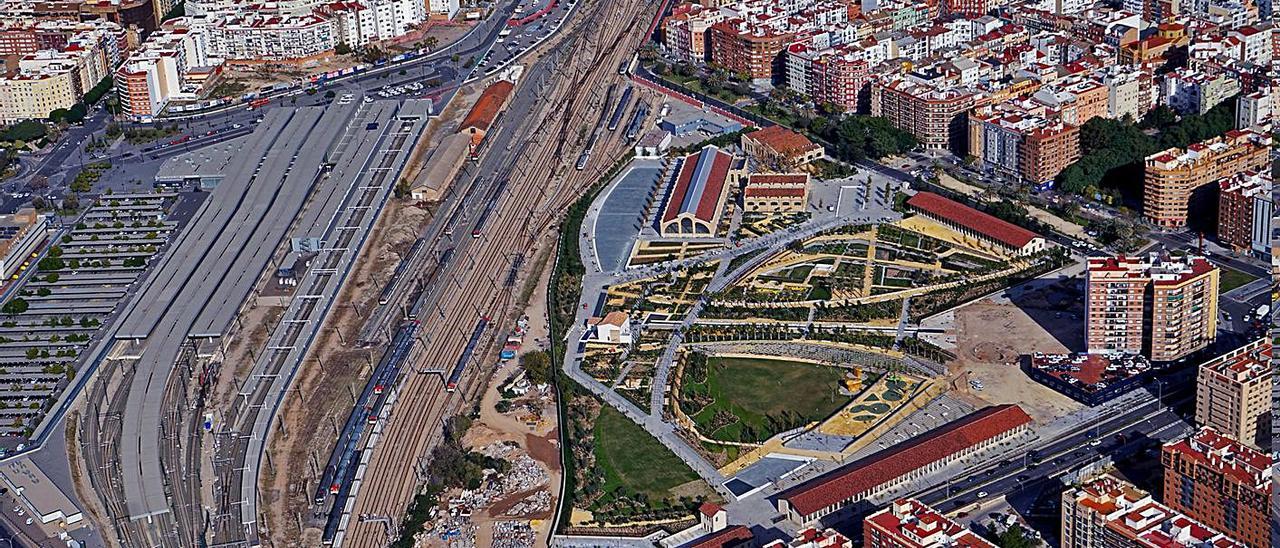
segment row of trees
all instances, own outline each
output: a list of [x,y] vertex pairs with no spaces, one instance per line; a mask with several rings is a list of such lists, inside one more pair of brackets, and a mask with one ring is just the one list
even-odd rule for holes
[[1180,117],[1168,107],[1163,105],[1156,107],[1138,123],[1129,118],[1119,119],[1094,118],[1081,127],[1080,138],[1083,157],[1058,175],[1059,188],[1070,192],[1091,195],[1105,188],[1118,188],[1122,194],[1133,197],[1140,196],[1143,177],[1143,161],[1145,157],[1171,147],[1183,148],[1190,144],[1220,135],[1233,128],[1237,96],[1216,106],[1203,115],[1195,114]]

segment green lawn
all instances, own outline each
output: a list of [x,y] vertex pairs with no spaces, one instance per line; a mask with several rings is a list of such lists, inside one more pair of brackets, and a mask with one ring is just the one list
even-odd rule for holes
[[[713,402],[693,417],[708,438],[741,442],[743,426],[749,426],[754,431],[756,440],[762,440],[786,429],[829,416],[849,401],[848,397],[838,395],[837,388],[845,370],[837,368],[782,360],[750,358],[711,358],[708,363],[708,377],[705,386]],[[717,411],[727,411],[739,420],[710,431]]]
[[609,492],[621,487],[628,490],[645,494],[650,500],[655,501],[666,498],[673,487],[698,479],[695,472],[651,435],[611,406],[604,405],[594,426],[595,440],[594,450],[597,461],[605,476],[603,490]]
[[1237,270],[1224,267],[1220,268],[1219,293],[1225,293],[1231,290],[1244,285],[1256,279],[1255,277]]

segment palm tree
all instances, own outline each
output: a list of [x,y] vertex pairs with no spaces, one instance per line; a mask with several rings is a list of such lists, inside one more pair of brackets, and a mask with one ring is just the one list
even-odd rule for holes
[[438,38],[434,36],[426,37],[425,43],[426,47],[431,50],[434,50],[437,46],[439,42]]

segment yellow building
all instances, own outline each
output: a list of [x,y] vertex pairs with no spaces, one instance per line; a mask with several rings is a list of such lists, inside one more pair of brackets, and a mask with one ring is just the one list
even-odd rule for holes
[[72,70],[60,69],[28,74],[18,74],[8,78],[0,78],[0,122],[7,123],[28,119],[44,119],[53,111],[59,109],[68,109],[78,101],[78,96],[75,91],[78,86],[78,79]]
[[787,174],[752,174],[743,192],[743,211],[772,214],[787,213],[803,213],[808,205],[808,196],[810,179],[808,173],[789,173]]

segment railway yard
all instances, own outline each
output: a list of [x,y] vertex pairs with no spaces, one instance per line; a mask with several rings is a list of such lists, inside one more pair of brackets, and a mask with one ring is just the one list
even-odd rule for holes
[[[31,417],[55,425],[66,415],[73,488],[81,509],[101,527],[81,531],[102,544],[130,546],[387,545],[397,537],[400,518],[425,483],[426,462],[445,434],[440,425],[477,404],[498,368],[496,355],[553,255],[559,217],[630,147],[650,117],[655,92],[623,81],[646,29],[626,22],[652,19],[656,3],[576,4],[562,28],[531,49],[524,65],[487,73],[475,90],[502,77],[516,86],[480,147],[436,203],[405,204],[390,197],[418,150],[431,140],[432,102],[346,95],[328,105],[265,108],[252,132],[169,158],[159,172],[186,191],[129,195],[98,205],[116,226],[91,224],[60,233],[68,259],[98,259],[100,233],[136,219],[143,224],[122,229],[137,258],[118,268],[105,260],[55,276],[32,278],[30,287],[104,301],[98,308],[80,308],[72,326],[58,316],[49,329],[70,329],[85,349],[55,361],[84,364],[88,378],[62,398],[50,414]],[[556,504],[545,490],[509,508],[492,515],[550,515]],[[526,522],[495,522],[494,543],[520,545],[532,538]],[[526,450],[545,465],[555,462],[554,423]],[[31,305],[41,314],[58,301],[40,290]],[[527,454],[518,460],[545,486]],[[77,289],[101,281],[108,293]],[[544,406],[554,401],[544,387],[538,394]]]
[[[635,2],[621,5],[587,4],[554,46],[525,70],[511,103],[487,139],[488,152],[455,185],[423,236],[436,243],[418,248],[426,253],[419,260],[423,266],[441,264],[443,277],[419,287],[415,280],[405,280],[403,289],[422,323],[423,349],[409,352],[405,376],[394,389],[395,400],[373,446],[352,479],[350,498],[333,541],[344,546],[382,546],[389,542],[388,520],[401,515],[418,488],[419,470],[441,436],[440,421],[464,410],[488,382],[494,337],[513,322],[514,279],[510,274],[530,251],[552,242],[552,233],[533,229],[548,226],[604,170],[624,145],[622,135],[600,131],[613,104],[604,98],[616,85],[618,64],[631,56],[642,37],[638,28],[621,23],[646,18],[649,5]],[[587,148],[578,135],[591,133],[594,151],[580,171],[574,164]],[[443,386],[454,371],[462,370],[455,392]],[[429,282],[435,277],[432,268],[410,268]],[[449,249],[455,258],[448,263],[437,259]],[[579,126],[582,120],[599,121],[596,128]],[[486,317],[494,325],[486,331],[481,325]],[[385,306],[398,306],[395,295]]]

